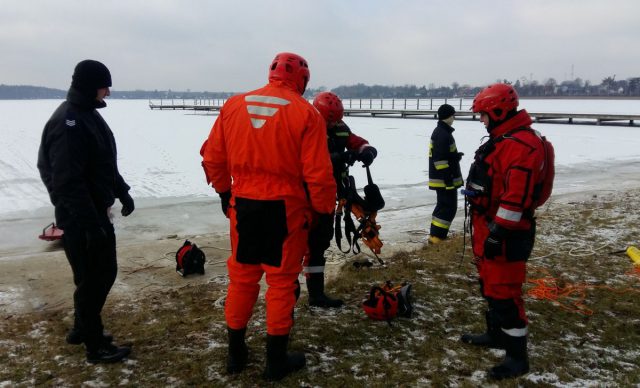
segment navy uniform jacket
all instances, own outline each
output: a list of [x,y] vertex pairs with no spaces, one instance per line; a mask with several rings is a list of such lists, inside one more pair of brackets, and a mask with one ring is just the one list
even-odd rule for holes
[[429,188],[435,190],[441,189],[454,190],[462,186],[463,184],[460,167],[461,154],[458,152],[453,135],[454,128],[439,119],[437,126],[432,133],[429,148]]
[[107,105],[84,95],[72,87],[68,93],[66,101],[59,106],[45,125],[39,150],[37,165],[42,179],[49,193],[51,201],[55,208],[56,221],[61,228],[72,227],[88,229],[98,227],[108,220],[107,209],[114,203],[115,199],[128,192],[129,188],[118,171],[116,145],[112,131],[96,109]]

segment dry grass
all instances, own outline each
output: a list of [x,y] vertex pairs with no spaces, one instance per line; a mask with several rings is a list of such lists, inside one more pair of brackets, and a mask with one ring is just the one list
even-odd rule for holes
[[[347,262],[338,277],[328,285],[330,294],[344,296],[347,306],[333,312],[308,307],[304,291],[297,308],[291,347],[308,353],[308,367],[282,381],[284,386],[448,386],[469,387],[487,384],[485,370],[503,358],[500,351],[471,348],[457,341],[462,332],[483,330],[484,301],[478,295],[476,276],[469,255],[461,262],[462,238],[455,238],[443,244],[397,255],[387,260],[388,266],[357,269]],[[575,287],[579,292],[557,302],[526,297],[530,321],[530,357],[532,372],[519,379],[501,382],[496,386],[628,386],[640,384],[640,303],[640,278],[627,256],[609,253],[637,242],[640,218],[635,210],[640,195],[629,193],[576,203],[549,205],[540,217],[539,239],[529,266],[530,280],[553,276],[560,287]],[[0,386],[51,385],[55,386],[102,385],[165,386],[266,386],[260,376],[264,363],[264,307],[261,303],[248,330],[249,366],[246,372],[232,377],[225,375],[226,333],[220,299],[225,294],[218,284],[210,283],[152,295],[133,295],[129,300],[110,300],[105,309],[105,319],[116,336],[133,342],[134,350],[130,359],[123,364],[95,366],[85,363],[82,348],[64,344],[64,335],[71,322],[69,310],[0,317]],[[415,315],[409,319],[397,319],[391,324],[367,320],[359,306],[370,286],[388,279],[395,282],[408,281],[413,284]],[[582,303],[581,312],[576,312],[573,303]],[[531,291],[536,284],[528,283],[525,291]]]

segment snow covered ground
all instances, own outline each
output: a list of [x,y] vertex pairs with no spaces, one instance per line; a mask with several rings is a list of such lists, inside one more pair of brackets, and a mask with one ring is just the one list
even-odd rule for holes
[[[199,149],[217,116],[196,115],[183,111],[151,111],[146,100],[108,100],[108,107],[100,111],[112,128],[118,145],[120,171],[132,188],[131,193],[136,200],[137,212],[124,222],[118,232],[121,240],[147,238],[152,239],[181,232],[202,233],[226,229],[226,220],[219,215],[217,197],[205,183],[200,163]],[[61,101],[53,100],[0,101],[0,251],[2,257],[42,250],[42,245],[34,238],[42,227],[53,220],[53,210],[36,168],[37,152],[43,125]],[[435,200],[434,193],[426,189],[428,140],[436,121],[392,118],[346,117],[346,121],[356,133],[368,139],[380,152],[372,168],[372,173],[388,204],[378,217],[384,228],[383,235],[392,244],[402,231],[425,228]],[[636,184],[640,178],[640,127],[605,127],[582,125],[536,124],[535,128],[547,136],[556,146],[557,175],[554,196],[597,190],[614,190]],[[578,112],[596,112],[636,114],[640,112],[640,100],[523,100],[520,107],[533,111]],[[459,150],[465,153],[461,164],[465,176],[473,154],[486,133],[480,122],[461,120],[454,122],[456,140]],[[356,166],[351,170],[359,186],[364,186],[366,179],[363,168]]]

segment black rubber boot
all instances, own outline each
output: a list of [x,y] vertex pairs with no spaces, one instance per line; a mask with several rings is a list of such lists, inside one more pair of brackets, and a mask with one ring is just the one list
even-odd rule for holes
[[506,355],[503,361],[489,370],[488,375],[491,379],[499,380],[521,376],[529,372],[529,365],[527,351],[527,336],[516,337],[505,335],[505,343]]
[[309,305],[311,306],[325,308],[336,308],[340,307],[345,303],[340,299],[334,299],[327,296],[324,292],[324,273],[310,273],[307,279],[306,279],[309,297]]
[[304,353],[300,352],[287,352],[289,335],[283,335],[279,336],[267,335],[266,352],[266,367],[263,376],[266,380],[273,381],[279,381],[291,373],[301,369],[305,366],[306,361]]
[[504,339],[505,335],[500,328],[497,319],[495,319],[491,310],[487,310],[485,314],[487,329],[486,333],[478,334],[470,334],[468,333],[461,336],[461,341],[465,343],[477,346],[498,349],[505,349]]
[[246,328],[240,329],[235,329],[227,328],[228,332],[228,345],[227,368],[227,373],[231,374],[235,374],[239,373],[245,369],[247,363],[248,351],[245,341]]
[[116,346],[110,343],[105,342],[96,348],[95,349],[87,350],[86,355],[87,361],[94,364],[99,363],[112,363],[119,362],[130,354],[131,348],[127,346]]

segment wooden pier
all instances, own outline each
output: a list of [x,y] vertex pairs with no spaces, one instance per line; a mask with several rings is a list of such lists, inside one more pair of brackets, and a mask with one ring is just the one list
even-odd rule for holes
[[[456,119],[479,120],[479,115],[470,111],[470,100],[464,99],[344,99],[344,116],[360,116],[419,119],[437,119],[437,107],[444,103],[448,103],[456,108]],[[615,114],[568,113],[528,112],[535,122],[546,123],[597,125],[640,126],[640,115]],[[226,100],[222,99],[190,100],[173,99],[156,102],[149,101],[149,107],[153,110],[189,110],[197,112],[216,114],[221,108]]]

